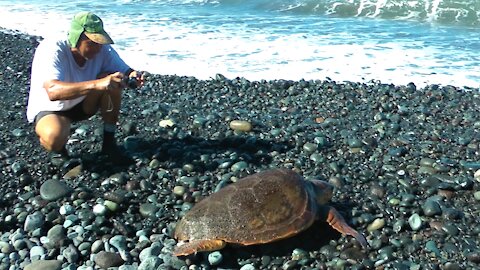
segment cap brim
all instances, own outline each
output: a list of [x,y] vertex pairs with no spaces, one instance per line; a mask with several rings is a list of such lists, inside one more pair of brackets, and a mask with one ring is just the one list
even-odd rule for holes
[[87,37],[94,42],[100,44],[104,45],[105,44],[114,44],[114,43],[110,36],[104,31],[101,33],[92,33],[84,32]]

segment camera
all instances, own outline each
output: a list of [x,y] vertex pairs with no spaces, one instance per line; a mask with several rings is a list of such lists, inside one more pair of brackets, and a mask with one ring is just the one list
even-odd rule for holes
[[122,81],[122,83],[126,86],[131,89],[133,89],[137,88],[138,82],[138,81],[137,77],[131,77],[125,76]]

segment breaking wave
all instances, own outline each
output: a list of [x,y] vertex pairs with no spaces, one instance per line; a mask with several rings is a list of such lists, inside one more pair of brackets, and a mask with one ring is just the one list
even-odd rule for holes
[[155,4],[197,5],[227,8],[229,6],[241,7],[245,9],[255,9],[255,11],[276,12],[284,14],[297,15],[321,15],[343,17],[362,17],[399,20],[411,20],[450,25],[476,26],[480,24],[480,1],[476,0],[292,0],[179,0],[154,0],[140,1],[136,0],[126,1],[121,2],[133,2],[137,3],[141,2]]

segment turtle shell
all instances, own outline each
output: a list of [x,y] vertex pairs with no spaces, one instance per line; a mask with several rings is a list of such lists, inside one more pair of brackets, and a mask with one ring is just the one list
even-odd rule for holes
[[236,182],[225,187],[207,197],[196,204],[179,222],[176,227],[175,236],[178,240],[222,240],[228,243],[233,243],[243,245],[266,243],[292,236],[307,228],[314,222],[317,211],[317,205],[315,199],[312,195],[312,185],[303,179],[299,174],[287,169],[275,169],[254,174],[241,179]]

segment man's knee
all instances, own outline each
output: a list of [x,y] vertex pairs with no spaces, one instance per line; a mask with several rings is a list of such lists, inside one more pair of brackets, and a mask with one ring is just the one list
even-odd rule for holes
[[66,144],[67,140],[53,139],[51,138],[39,137],[40,143],[47,151],[52,152],[60,152]]
[[65,140],[64,142],[60,142],[59,140],[49,140],[41,137],[40,139],[39,137],[40,143],[45,149],[46,150],[50,152],[60,152],[65,145],[66,144]]
[[69,132],[69,126],[67,123],[61,124],[55,121],[50,121],[46,119],[42,119],[42,121],[38,123],[35,129],[40,141],[41,145],[48,151],[60,151],[64,147],[68,140]]
[[42,133],[39,137],[40,142],[44,148],[48,151],[52,151],[57,152],[61,151],[63,147],[64,147],[68,140],[68,136],[66,136],[61,132],[54,132],[50,131],[42,132]]

